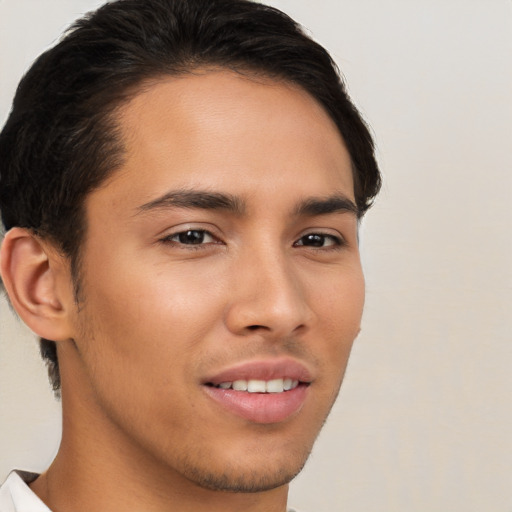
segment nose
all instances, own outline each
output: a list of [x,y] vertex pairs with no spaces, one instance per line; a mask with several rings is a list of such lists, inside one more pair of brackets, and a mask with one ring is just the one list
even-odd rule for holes
[[229,330],[238,335],[245,335],[256,332],[268,338],[282,339],[306,330],[311,326],[314,316],[313,312],[308,302],[307,291],[303,278],[286,255],[280,251],[266,250],[251,251],[237,262],[229,303],[225,317],[225,322]]

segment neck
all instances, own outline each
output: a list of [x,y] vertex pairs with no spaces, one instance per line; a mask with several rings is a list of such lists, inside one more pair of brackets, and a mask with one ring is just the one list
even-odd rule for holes
[[99,473],[92,475],[88,472],[69,470],[67,463],[60,458],[56,458],[51,467],[30,485],[34,493],[54,512],[88,512],[92,510],[99,512],[117,512],[121,510],[143,510],[149,512],[232,512],[243,510],[249,512],[286,512],[287,489],[281,488],[263,493],[248,494],[206,490],[196,487],[194,492],[181,486],[168,482],[164,488],[154,482],[148,482],[145,475],[138,475],[139,479],[122,480],[116,475]]

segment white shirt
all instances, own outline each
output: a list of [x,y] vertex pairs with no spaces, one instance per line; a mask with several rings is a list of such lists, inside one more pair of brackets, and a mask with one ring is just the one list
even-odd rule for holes
[[[27,484],[36,479],[37,474],[20,471],[12,471],[9,475],[5,482],[0,488],[0,512],[51,512],[49,508],[34,494]],[[288,512],[295,512],[291,509],[288,509]]]
[[51,512],[49,508],[34,494],[27,484],[34,480],[38,475],[31,473],[20,471],[12,471],[9,475],[5,482],[0,488],[0,512]]

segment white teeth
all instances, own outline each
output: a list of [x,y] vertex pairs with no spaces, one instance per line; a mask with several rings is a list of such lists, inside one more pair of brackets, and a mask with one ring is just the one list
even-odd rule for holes
[[248,389],[248,382],[245,380],[236,380],[238,381],[234,381],[232,385],[232,388],[237,391],[247,391]]
[[275,379],[266,382],[266,391],[269,393],[279,393],[284,391],[284,385],[283,383],[284,379]]
[[267,391],[266,386],[266,382],[263,380],[249,380],[248,383],[247,387],[247,391],[251,393],[264,393]]
[[267,381],[254,379],[248,380],[238,380],[231,382],[223,382],[218,385],[219,388],[224,389],[229,389],[231,388],[236,391],[246,391],[250,393],[280,393],[284,391],[288,391],[297,387],[300,381],[289,378],[280,379],[275,379]]

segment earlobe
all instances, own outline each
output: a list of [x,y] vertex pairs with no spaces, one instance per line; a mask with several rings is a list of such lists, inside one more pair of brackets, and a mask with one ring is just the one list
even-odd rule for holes
[[64,268],[64,259],[50,244],[45,242],[28,230],[21,228],[13,228],[5,235],[0,252],[0,272],[9,297],[14,308],[25,323],[40,337],[57,341],[70,338],[68,311],[70,306],[68,294],[62,292],[63,288],[61,281],[66,278]]

